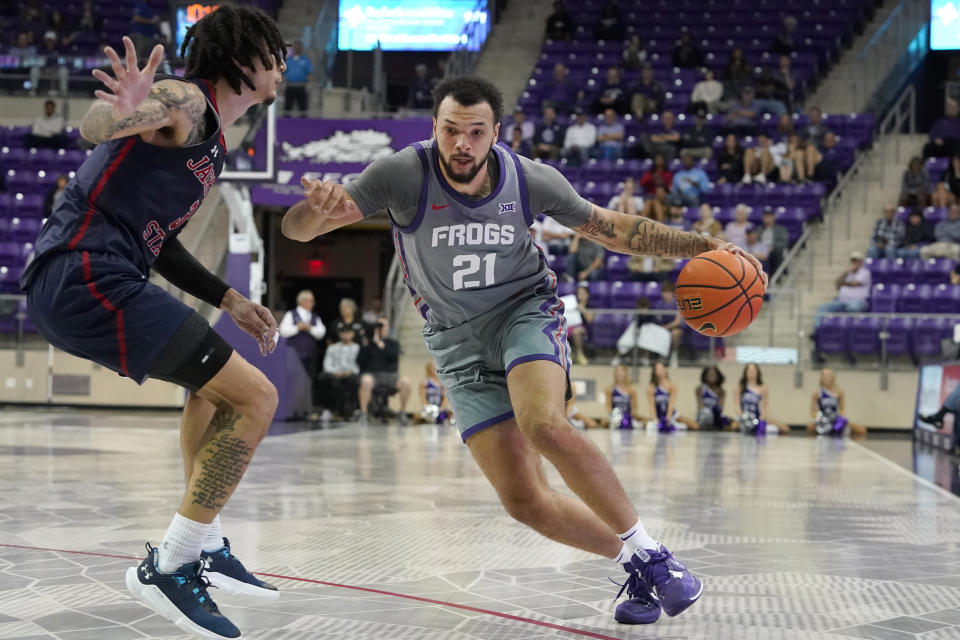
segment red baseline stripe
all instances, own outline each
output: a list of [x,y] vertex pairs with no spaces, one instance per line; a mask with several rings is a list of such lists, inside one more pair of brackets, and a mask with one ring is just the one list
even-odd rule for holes
[[125,376],[129,377],[129,373],[127,365],[127,349],[125,341],[125,328],[123,310],[118,308],[114,305],[102,294],[97,289],[95,284],[92,279],[92,273],[88,251],[81,252],[83,273],[85,283],[92,296],[107,310],[115,313],[116,323],[116,330],[121,370]]
[[133,135],[125,144],[103,174],[88,197],[89,208],[79,229],[66,247],[71,250],[75,249],[83,237],[90,223],[95,212],[95,201],[108,181],[135,143],[138,137]]
[[[552,629],[580,636],[594,638],[600,640],[622,640],[616,637],[514,615],[475,607],[382,590],[304,578],[267,573],[255,572],[257,575],[279,579],[302,582],[390,596],[483,614]],[[28,546],[0,543],[0,547],[13,548],[35,551],[43,551],[139,561],[141,558],[90,552]]]

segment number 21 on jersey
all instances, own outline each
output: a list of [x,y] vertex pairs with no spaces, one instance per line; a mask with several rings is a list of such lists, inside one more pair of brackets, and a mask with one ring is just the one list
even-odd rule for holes
[[[453,267],[458,269],[453,274],[453,290],[492,286],[495,282],[495,267],[496,253],[489,253],[481,257],[475,254],[461,254],[453,257]],[[479,279],[466,279],[479,273],[481,269],[481,262],[484,266],[484,283]]]

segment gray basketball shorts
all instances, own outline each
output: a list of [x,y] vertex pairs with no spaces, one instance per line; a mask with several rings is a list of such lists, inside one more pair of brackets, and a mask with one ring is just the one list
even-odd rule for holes
[[481,315],[453,328],[442,328],[427,324],[422,335],[429,350],[435,361],[439,378],[445,387],[463,440],[486,428],[512,418],[514,414],[507,387],[507,375],[516,365],[536,360],[556,362],[569,373],[571,362],[562,302],[556,295],[555,287],[543,287],[532,295],[513,298]]

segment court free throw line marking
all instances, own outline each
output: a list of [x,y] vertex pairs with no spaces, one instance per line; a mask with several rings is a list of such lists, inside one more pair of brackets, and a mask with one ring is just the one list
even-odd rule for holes
[[[416,601],[451,608],[459,609],[552,629],[575,635],[603,640],[621,640],[620,638],[589,631],[500,612],[480,608],[421,597],[382,590],[311,579],[277,574],[254,572],[258,575],[273,578],[341,588]],[[38,547],[0,543],[0,547],[37,551],[42,551],[139,561],[143,559],[137,557],[61,549]]]

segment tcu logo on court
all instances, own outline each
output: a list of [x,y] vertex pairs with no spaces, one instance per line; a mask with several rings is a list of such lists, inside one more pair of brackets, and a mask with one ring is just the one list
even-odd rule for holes
[[499,203],[499,214],[501,215],[505,213],[515,213],[516,211],[515,207],[516,203],[514,200],[513,202],[503,203]]
[[690,298],[677,298],[677,308],[682,311],[688,310],[691,311],[697,311],[702,310],[702,301],[700,297],[694,297]]

